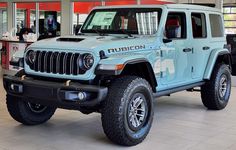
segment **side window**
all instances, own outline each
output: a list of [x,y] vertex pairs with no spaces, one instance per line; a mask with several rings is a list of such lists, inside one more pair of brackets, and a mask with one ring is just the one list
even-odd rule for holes
[[210,17],[210,21],[211,29],[212,37],[222,37],[224,36],[223,25],[222,19],[220,15],[214,14],[210,14],[209,17]]
[[207,37],[206,22],[205,14],[201,13],[192,13],[191,15],[192,25],[193,37],[196,38],[205,38]]
[[165,34],[166,38],[171,39],[183,39],[187,37],[186,30],[187,32],[186,27],[186,17],[185,13],[177,12],[172,12],[168,14],[167,20],[165,28]]

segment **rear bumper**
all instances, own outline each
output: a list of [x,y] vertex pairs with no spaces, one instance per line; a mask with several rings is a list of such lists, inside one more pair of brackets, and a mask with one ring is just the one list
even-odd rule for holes
[[97,86],[91,85],[84,85],[77,83],[71,82],[67,87],[65,83],[37,80],[30,78],[26,78],[22,81],[21,78],[7,75],[3,77],[3,81],[4,87],[6,91],[9,95],[15,96],[22,100],[34,103],[37,103],[45,105],[51,105],[66,109],[78,109],[83,106],[84,107],[92,107],[97,105],[101,103],[106,97],[108,92],[108,88],[104,87]]

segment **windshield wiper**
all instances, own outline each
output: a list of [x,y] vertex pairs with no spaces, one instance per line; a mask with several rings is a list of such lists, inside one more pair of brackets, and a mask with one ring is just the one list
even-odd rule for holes
[[133,37],[133,35],[125,30],[121,29],[119,30],[117,31],[119,31],[129,36],[129,37]]
[[80,32],[75,35],[84,35],[86,34]]
[[106,34],[101,32],[101,30],[97,29],[93,29],[95,32],[101,36],[104,36],[108,34]]

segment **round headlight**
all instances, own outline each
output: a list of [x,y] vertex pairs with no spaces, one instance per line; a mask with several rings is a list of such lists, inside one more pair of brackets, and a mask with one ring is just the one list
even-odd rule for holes
[[36,59],[36,52],[32,51],[29,51],[27,55],[27,57],[28,63],[33,64],[34,64],[34,63]]
[[83,66],[86,67],[84,68],[88,70],[93,66],[94,62],[94,58],[93,55],[89,54],[84,54],[83,59]]

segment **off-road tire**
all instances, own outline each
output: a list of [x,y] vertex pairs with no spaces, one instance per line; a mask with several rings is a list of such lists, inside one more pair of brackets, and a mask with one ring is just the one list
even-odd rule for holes
[[[225,64],[224,64],[220,63],[222,64],[217,64],[214,69],[210,80],[205,83],[201,88],[201,96],[204,106],[211,110],[221,110],[225,108],[228,103],[230,97],[231,91],[231,75],[229,67]],[[222,78],[226,78],[226,82],[225,80],[226,86],[226,90],[224,95],[222,94],[220,94],[221,81],[223,81]]]
[[50,119],[52,117],[56,110],[56,107],[45,107],[45,109],[41,112],[33,112],[30,108],[27,102],[18,99],[20,99],[20,98],[9,95],[7,95],[6,102],[8,111],[12,117],[12,118],[21,123],[25,125],[38,125],[44,123]]
[[[104,101],[102,111],[102,125],[105,133],[110,140],[115,143],[120,145],[129,146],[133,146],[138,144],[142,142],[146,137],[151,127],[153,119],[153,96],[152,89],[147,81],[141,78],[133,76],[126,76],[119,78],[114,81],[109,88],[107,99]],[[130,107],[136,104],[132,104],[130,103],[136,101],[135,96],[139,96],[140,92],[141,93],[143,100],[146,104],[145,111],[147,107],[147,111],[145,113],[145,119],[139,127],[135,128],[131,128],[131,120],[129,123],[128,119],[132,113]],[[143,108],[139,110],[144,110]],[[136,97],[139,98],[141,97]]]

